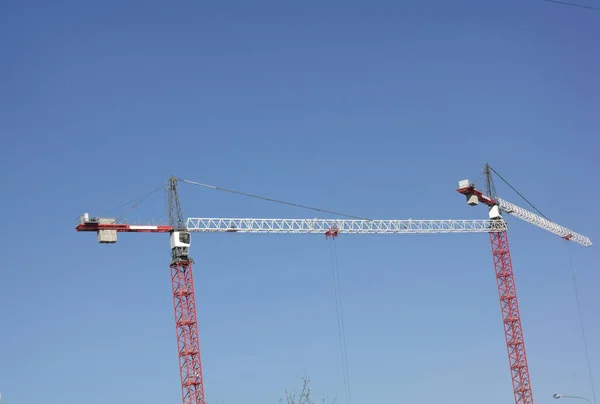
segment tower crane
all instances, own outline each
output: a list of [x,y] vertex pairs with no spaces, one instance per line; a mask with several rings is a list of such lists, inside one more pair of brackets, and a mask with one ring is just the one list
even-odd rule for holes
[[[508,240],[508,234],[506,230],[496,232],[490,232],[490,239],[504,328],[514,395],[516,404],[533,404],[533,397],[519,306]],[[502,211],[543,229],[560,236],[564,239],[572,241],[587,247],[592,245],[589,238],[515,205],[500,198],[496,194],[492,174],[492,169],[487,163],[484,169],[486,194],[476,189],[475,185],[468,180],[459,181],[458,192],[466,196],[468,204],[472,206],[482,203],[489,208],[489,219],[494,222],[503,222]]]
[[189,254],[192,233],[216,233],[319,234],[334,238],[342,234],[397,234],[489,233],[492,243],[492,248],[510,360],[516,404],[533,404],[532,397],[511,261],[508,246],[507,232],[508,228],[500,212],[506,212],[568,239],[587,246],[591,245],[589,239],[505,201],[484,195],[468,180],[460,181],[458,191],[466,196],[469,205],[476,205],[480,202],[489,207],[489,220],[430,220],[314,219],[228,218],[189,218],[184,220],[178,195],[178,179],[172,176],[167,184],[168,199],[169,225],[132,225],[118,222],[113,218],[90,217],[87,213],[83,213],[75,230],[79,232],[95,232],[99,243],[117,243],[117,233],[169,233],[171,252],[170,268],[182,396],[182,404],[205,404],[198,326],[192,269],[193,261]]

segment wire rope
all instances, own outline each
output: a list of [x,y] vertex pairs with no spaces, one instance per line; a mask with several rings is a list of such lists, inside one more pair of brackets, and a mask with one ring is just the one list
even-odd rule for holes
[[576,272],[574,267],[570,249],[567,243],[567,250],[572,281],[579,321],[579,324],[584,347],[585,357],[586,357],[588,374],[590,381],[591,388],[593,397],[593,402],[597,403],[595,386],[591,362],[586,334],[585,327],[581,305]]
[[179,179],[177,180],[190,184],[198,186],[221,191],[267,201],[286,205],[331,214],[343,217],[346,217],[355,219],[372,221],[373,219],[366,218],[328,210],[299,204],[257,195],[247,193],[215,186],[213,185],[205,184],[194,181]]
[[147,194],[141,197],[139,197],[131,201],[120,206],[119,207],[119,208],[127,205],[133,202],[135,202],[127,211],[119,216],[116,220],[116,222],[120,222],[122,220],[133,210],[137,207],[144,201],[153,194],[159,190],[163,188],[162,187],[158,187],[153,190]]
[[333,238],[330,243],[330,250],[332,261],[332,272],[334,292],[334,297],[336,305],[336,313],[338,329],[338,334],[340,346],[340,352],[342,364],[342,370],[344,386],[344,393],[347,404],[351,404],[351,395],[348,360],[347,347],[347,343],[345,327],[343,304],[339,271],[339,264],[336,245],[335,244],[335,238]]

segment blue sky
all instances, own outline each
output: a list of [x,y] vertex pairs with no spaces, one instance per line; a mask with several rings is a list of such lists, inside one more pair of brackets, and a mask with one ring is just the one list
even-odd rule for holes
[[[116,245],[98,245],[93,235],[74,232],[74,219],[84,211],[101,216],[123,212],[116,207],[161,185],[170,175],[368,217],[449,219],[486,218],[485,208],[469,208],[455,191],[458,179],[477,179],[486,160],[552,219],[598,241],[598,141],[600,13],[535,0],[482,2],[471,0],[284,2],[165,2],[145,2],[7,1],[0,6],[0,135],[0,167],[4,175],[1,203],[5,230],[0,236],[0,386],[6,404],[180,402],[180,390],[170,289],[168,238],[163,235],[122,235]],[[336,241],[340,266],[353,403],[431,402],[506,403],[513,399],[488,237],[484,235],[444,235],[436,236],[345,236]],[[206,396],[209,403],[276,402],[277,394],[300,385],[299,376],[309,374],[316,397],[337,397],[344,404],[329,247],[321,236],[195,235],[193,247]],[[600,377],[600,303],[597,247],[569,246],[550,234],[510,217],[510,237],[536,402],[551,402],[554,391],[591,397],[569,267],[569,249],[576,270],[596,380]],[[315,213],[182,185],[183,214],[198,217],[315,217]],[[156,193],[128,216],[133,220],[165,219],[164,197]],[[497,183],[498,191],[506,200],[525,206],[507,187]]]

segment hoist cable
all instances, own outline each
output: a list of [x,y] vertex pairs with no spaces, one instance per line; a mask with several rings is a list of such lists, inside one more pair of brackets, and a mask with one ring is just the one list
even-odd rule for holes
[[342,213],[319,208],[299,204],[275,199],[258,195],[251,194],[247,193],[224,188],[183,179],[178,179],[178,180],[189,184],[221,191],[267,201],[286,205],[321,212],[354,219],[372,221],[373,219],[366,218]]
[[338,293],[340,305],[340,315],[342,330],[344,355],[346,364],[346,369],[345,367],[348,395],[348,404],[351,404],[351,395],[350,384],[349,369],[347,347],[347,335],[345,329],[345,319],[341,289],[340,275],[338,259],[337,248],[335,241],[333,237],[332,242],[335,259],[336,274]]
[[567,249],[570,268],[571,273],[572,277],[572,281],[576,303],[578,314],[582,339],[583,340],[584,350],[586,358],[588,371],[593,398],[593,402],[597,403],[595,387],[590,357],[587,339],[585,329],[582,310],[580,301],[576,272],[574,268],[570,249],[567,243]]
[[334,295],[336,306],[336,313],[338,329],[338,334],[340,346],[340,352],[342,364],[342,371],[344,386],[344,393],[347,404],[351,404],[351,396],[348,361],[344,315],[339,272],[339,265],[337,255],[337,249],[333,238],[330,244],[330,250],[332,261],[332,271],[334,291]]

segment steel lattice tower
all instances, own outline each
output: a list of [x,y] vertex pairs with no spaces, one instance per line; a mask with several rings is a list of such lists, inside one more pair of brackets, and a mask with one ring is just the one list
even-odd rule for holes
[[200,348],[192,268],[193,260],[182,260],[173,262],[170,267],[171,271],[173,297],[177,339],[177,343],[182,391],[183,404],[204,404],[204,392]]
[[533,404],[533,397],[527,360],[522,326],[510,251],[507,231],[490,233],[490,238],[501,309],[509,360],[514,395],[516,404]]
[[170,233],[171,241],[171,255],[172,259],[170,265],[177,339],[177,343],[183,404],[205,404],[197,315],[192,268],[194,262],[189,256],[189,247],[191,243],[191,235],[186,230],[178,194],[176,177],[170,177],[167,189],[168,211],[170,224],[173,229]]

